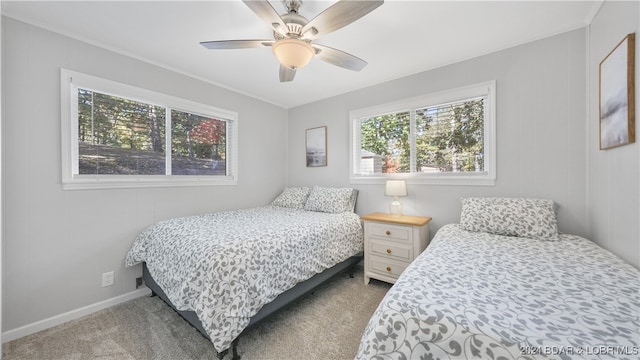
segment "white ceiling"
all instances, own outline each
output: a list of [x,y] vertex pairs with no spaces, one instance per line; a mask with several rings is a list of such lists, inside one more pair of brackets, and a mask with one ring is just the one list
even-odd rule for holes
[[[384,4],[366,16],[343,28],[321,37],[313,42],[342,50],[366,60],[369,64],[360,72],[349,71],[316,59],[304,68],[299,69],[293,82],[280,84],[278,76],[279,65],[269,48],[226,50],[209,50],[199,45],[200,41],[242,39],[272,39],[271,29],[240,1],[41,1],[2,1],[2,11],[4,15],[125,54],[283,107],[290,108],[358,89],[496,51],[588,25],[603,1],[412,1],[386,0]],[[310,20],[336,1],[303,1],[299,13]],[[281,1],[269,0],[281,14],[287,12]]]

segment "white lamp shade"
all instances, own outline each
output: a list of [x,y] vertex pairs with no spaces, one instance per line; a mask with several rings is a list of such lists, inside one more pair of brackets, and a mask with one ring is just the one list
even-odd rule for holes
[[387,196],[402,197],[407,196],[407,189],[405,180],[387,180],[385,188],[385,195]]
[[315,55],[315,51],[308,42],[296,39],[287,38],[276,41],[272,46],[272,50],[279,61],[283,66],[293,69],[299,69],[305,66],[311,59]]

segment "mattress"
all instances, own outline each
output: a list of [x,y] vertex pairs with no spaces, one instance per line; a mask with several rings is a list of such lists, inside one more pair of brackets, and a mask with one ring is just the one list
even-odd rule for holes
[[575,235],[560,234],[557,240],[551,241],[464,231],[456,224],[449,224],[440,229],[427,249],[405,271],[383,299],[365,329],[356,359],[465,359],[469,358],[500,359],[638,358],[640,354],[640,271],[589,240]]
[[144,231],[138,236],[126,258],[127,267],[144,261],[150,273],[177,310],[195,311],[218,353],[228,349],[233,341],[249,323],[252,316],[281,293],[325,270],[363,251],[363,237],[359,217],[353,212],[327,213],[272,206],[254,208],[171,219],[157,223]]

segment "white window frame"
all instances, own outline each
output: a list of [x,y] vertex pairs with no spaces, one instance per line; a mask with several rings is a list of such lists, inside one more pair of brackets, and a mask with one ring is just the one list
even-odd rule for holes
[[[238,114],[234,112],[124,84],[61,68],[61,139],[62,161],[62,190],[121,188],[226,185],[237,185],[238,175]],[[166,118],[166,149],[167,157],[171,156],[170,136],[171,128],[171,122],[170,110],[176,110],[224,120],[227,124],[226,158],[227,164],[227,176],[215,175],[78,175],[78,109],[77,88],[88,89],[105,94],[124,98],[164,107],[168,109]]]
[[[423,95],[390,103],[350,111],[349,116],[351,124],[350,129],[350,183],[355,184],[382,184],[389,179],[404,179],[409,183],[439,185],[474,185],[491,186],[495,185],[496,177],[496,82],[493,80],[435,93]],[[361,126],[361,119],[392,113],[408,112],[412,109],[422,108],[469,99],[481,96],[486,96],[484,123],[484,172],[478,172],[404,173],[382,174],[360,174],[361,146],[360,130]],[[412,129],[410,133],[412,152],[411,161],[415,163],[415,136]]]

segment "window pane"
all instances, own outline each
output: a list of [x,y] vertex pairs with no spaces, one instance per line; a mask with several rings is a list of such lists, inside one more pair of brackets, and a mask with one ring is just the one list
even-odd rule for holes
[[410,126],[410,112],[400,112],[363,119],[361,123],[361,151],[360,170],[361,174],[392,173],[406,173],[410,172],[410,144],[409,140]]
[[478,98],[416,110],[416,134],[417,172],[484,172],[484,163],[483,159],[484,149],[484,106],[485,98]]
[[172,154],[172,175],[226,175],[227,164],[226,143],[226,121],[185,112],[172,110],[171,115],[172,128],[171,132]]
[[165,110],[161,107],[78,88],[78,146],[79,174],[100,175],[165,175],[165,153],[164,149],[165,127]]

